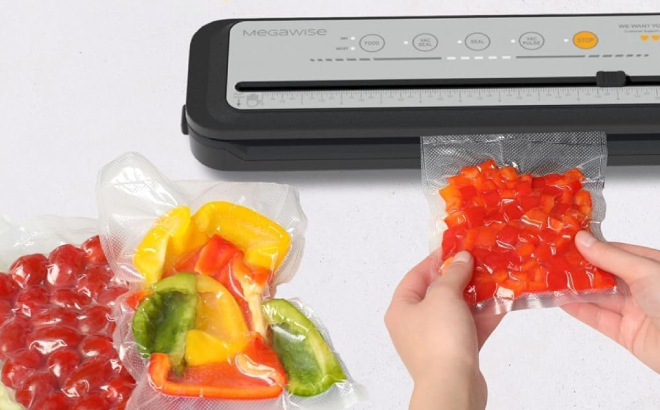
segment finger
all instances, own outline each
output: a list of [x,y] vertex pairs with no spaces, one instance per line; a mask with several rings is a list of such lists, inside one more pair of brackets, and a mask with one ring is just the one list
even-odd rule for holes
[[563,310],[580,321],[597,330],[615,341],[619,342],[618,338],[622,317],[620,314],[599,307],[591,303],[571,303],[561,306]]
[[660,250],[651,249],[646,247],[629,244],[616,242],[610,242],[610,244],[631,253],[650,259],[660,262]]
[[393,297],[392,302],[417,303],[421,301],[425,296],[432,279],[431,267],[433,266],[434,260],[433,256],[429,256],[407,273],[395,290]]
[[452,263],[442,272],[442,276],[434,281],[429,288],[428,293],[439,291],[446,291],[462,297],[462,293],[470,280],[472,276],[474,263],[472,255],[466,251],[462,251],[454,255]]
[[624,297],[618,294],[616,295],[612,295],[605,298],[602,298],[596,301],[591,303],[600,308],[605,309],[611,311],[615,313],[622,314],[623,309],[626,301]]
[[479,349],[481,349],[483,345],[500,323],[504,317],[504,315],[484,315],[475,317],[475,323],[478,337]]
[[598,241],[592,234],[586,231],[579,231],[575,239],[576,245],[581,254],[590,262],[600,268],[610,272],[620,277],[631,286],[637,281],[647,278],[653,272],[658,269],[657,263],[650,259],[634,254],[605,242]]

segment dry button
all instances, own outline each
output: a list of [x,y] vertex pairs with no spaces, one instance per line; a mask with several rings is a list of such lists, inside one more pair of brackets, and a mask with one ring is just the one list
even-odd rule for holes
[[573,40],[574,45],[581,49],[591,49],[595,47],[598,43],[598,37],[594,33],[586,31],[582,31],[575,34]]
[[466,37],[465,41],[465,45],[470,49],[474,51],[480,51],[484,50],[490,46],[490,38],[483,33],[472,33]]
[[537,50],[543,47],[545,41],[543,36],[536,32],[527,32],[520,37],[519,42],[522,47],[528,50]]
[[438,40],[433,34],[424,33],[416,36],[413,40],[413,44],[416,49],[420,51],[426,52],[434,50],[438,44]]
[[385,45],[385,41],[381,36],[374,34],[369,34],[361,38],[360,42],[360,46],[364,51],[371,52],[376,52],[381,50]]

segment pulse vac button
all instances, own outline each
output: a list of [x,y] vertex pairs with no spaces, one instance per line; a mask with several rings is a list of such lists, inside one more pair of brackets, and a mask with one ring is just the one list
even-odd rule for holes
[[520,45],[525,49],[530,50],[537,50],[544,46],[545,41],[544,37],[539,33],[535,32],[527,32],[522,35],[519,40]]
[[369,34],[362,37],[359,43],[362,49],[367,52],[377,52],[383,49],[385,45],[385,40],[380,35],[374,34]]

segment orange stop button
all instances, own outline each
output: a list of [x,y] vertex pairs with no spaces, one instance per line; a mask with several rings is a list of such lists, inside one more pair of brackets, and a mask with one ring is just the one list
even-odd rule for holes
[[586,31],[582,31],[575,34],[573,38],[573,42],[578,48],[583,49],[591,49],[595,47],[598,43],[598,37],[594,33]]

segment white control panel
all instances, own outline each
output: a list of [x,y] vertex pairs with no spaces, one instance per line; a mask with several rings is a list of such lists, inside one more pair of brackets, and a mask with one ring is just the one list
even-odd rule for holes
[[[241,21],[231,28],[229,43],[227,85],[227,102],[236,109],[370,108],[374,107],[609,104],[657,104],[660,80],[660,15],[610,15],[604,16],[473,17],[343,19],[259,20]],[[595,86],[597,72],[623,72],[632,82],[626,87],[603,88]],[[580,79],[595,84],[579,84]]]

